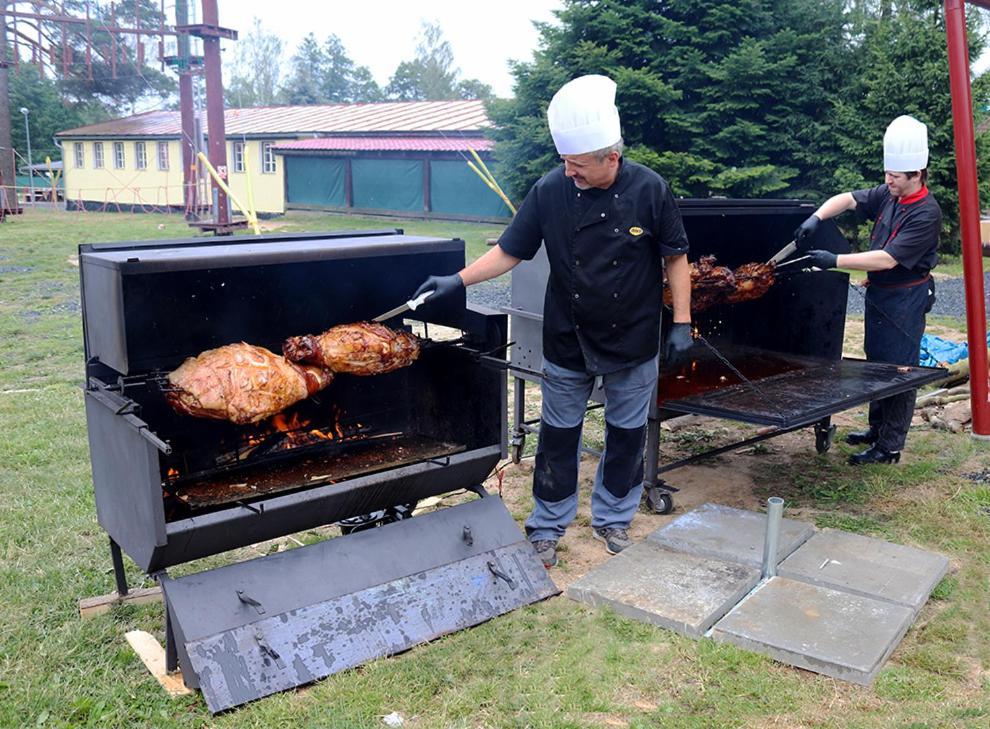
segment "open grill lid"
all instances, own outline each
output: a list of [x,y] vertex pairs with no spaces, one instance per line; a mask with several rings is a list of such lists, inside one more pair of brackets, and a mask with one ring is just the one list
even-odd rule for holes
[[[244,341],[278,351],[284,337],[322,331],[333,324],[366,320],[406,300],[427,275],[454,273],[464,265],[464,244],[462,240],[409,236],[393,230],[226,239],[195,239],[150,243],[92,244],[79,246],[86,362],[96,359],[121,374],[174,369],[184,358],[229,343]],[[463,294],[419,308],[417,318],[457,327],[462,321],[465,302]]]

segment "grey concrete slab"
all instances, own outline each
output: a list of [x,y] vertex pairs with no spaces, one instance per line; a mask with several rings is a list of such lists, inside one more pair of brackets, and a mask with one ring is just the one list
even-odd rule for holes
[[634,545],[590,571],[568,587],[565,594],[572,599],[595,606],[608,605],[621,615],[662,626],[685,635],[697,637],[703,634],[758,583],[760,576],[758,569],[738,564],[668,550],[647,541]]
[[[758,567],[762,566],[766,520],[766,514],[710,503],[706,503],[648,535],[648,541],[678,551]],[[778,561],[785,558],[813,535],[815,529],[807,523],[785,518],[782,522],[779,542]]]
[[763,584],[714,626],[712,636],[715,640],[732,643],[743,648],[765,654],[781,662],[862,685],[871,685],[877,673],[902,638],[913,621],[914,612],[908,607],[777,576]]
[[949,570],[949,558],[936,553],[847,532],[827,529],[816,534],[779,565],[778,575],[907,606],[917,612],[927,600],[932,590]]

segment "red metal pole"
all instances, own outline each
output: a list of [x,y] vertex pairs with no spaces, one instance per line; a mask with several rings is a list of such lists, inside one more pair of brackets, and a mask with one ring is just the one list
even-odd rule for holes
[[960,204],[960,218],[970,370],[973,436],[990,438],[990,410],[986,331],[986,320],[979,216],[980,212],[977,178],[974,125],[964,4],[964,0],[944,0],[950,83],[952,105],[958,192]]
[[[227,161],[225,131],[223,88],[221,72],[220,41],[219,36],[203,35],[204,69],[206,91],[209,161],[226,182]],[[217,200],[216,221],[220,226],[227,226],[229,222],[227,195],[212,181]],[[217,4],[217,0],[202,0],[202,21],[205,26],[219,27]]]

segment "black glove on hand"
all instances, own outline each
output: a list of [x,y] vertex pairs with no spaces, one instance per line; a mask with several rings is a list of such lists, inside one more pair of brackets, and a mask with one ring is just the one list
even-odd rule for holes
[[459,274],[446,275],[448,276],[431,276],[422,284],[421,284],[412,297],[414,299],[428,291],[434,290],[434,293],[426,301],[431,302],[453,294],[464,288],[464,284]]
[[664,349],[664,362],[667,364],[676,363],[693,344],[691,329],[691,324],[687,323],[674,323],[667,337]]
[[794,240],[800,246],[807,239],[814,235],[821,221],[817,216],[813,214],[806,219],[794,232]]
[[835,268],[837,264],[837,254],[828,251],[815,249],[817,250],[810,250],[807,254],[809,258],[808,265],[816,267],[825,270]]

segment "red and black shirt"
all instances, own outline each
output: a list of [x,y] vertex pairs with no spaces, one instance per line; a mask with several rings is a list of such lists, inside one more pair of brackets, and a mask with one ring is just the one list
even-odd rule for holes
[[645,166],[623,160],[616,179],[608,189],[579,190],[559,166],[532,186],[515,217],[499,239],[499,246],[511,256],[530,261],[544,243],[551,270],[545,296],[543,327],[543,355],[557,366],[598,376],[640,364],[657,355],[661,308],[662,257],[688,253],[688,242],[674,196],[664,179]]
[[856,212],[864,218],[874,220],[870,241],[870,250],[884,250],[896,260],[898,265],[891,269],[883,271],[872,271],[868,273],[869,282],[881,285],[896,285],[924,279],[938,262],[937,249],[942,220],[941,210],[933,195],[924,186],[918,193],[898,199],[891,195],[886,183],[876,187],[852,192],[857,204]]

